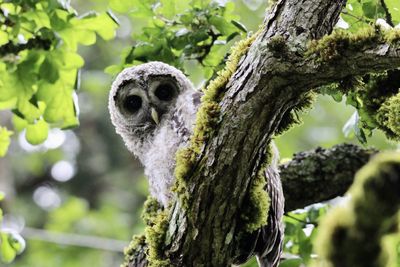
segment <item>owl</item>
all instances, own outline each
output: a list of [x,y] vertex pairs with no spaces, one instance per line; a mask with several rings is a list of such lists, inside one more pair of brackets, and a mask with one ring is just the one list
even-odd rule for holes
[[109,97],[109,109],[112,121],[118,134],[122,137],[127,147],[141,162],[144,166],[146,175],[149,181],[151,195],[157,199],[165,208],[171,196],[170,188],[173,182],[175,162],[175,154],[179,148],[186,145],[193,130],[197,108],[200,103],[200,94],[182,72],[173,67],[161,62],[151,62],[139,66],[127,68],[121,72],[113,82]]
[[[112,122],[117,132],[123,139],[127,147],[142,163],[149,181],[150,192],[164,207],[168,206],[169,201],[173,196],[171,190],[174,180],[175,156],[178,149],[187,145],[195,123],[196,113],[200,104],[201,93],[197,91],[187,77],[180,71],[173,67],[161,62],[151,62],[137,66],[124,69],[116,78],[112,85],[109,96],[109,109]],[[283,197],[280,179],[275,167],[270,167],[265,172],[269,182],[266,188],[271,198],[271,206],[268,219],[268,225],[251,236],[251,248],[246,255],[241,255],[239,261],[245,261],[249,256],[257,254],[260,266],[277,266],[282,249],[283,231],[281,219],[283,214]]]

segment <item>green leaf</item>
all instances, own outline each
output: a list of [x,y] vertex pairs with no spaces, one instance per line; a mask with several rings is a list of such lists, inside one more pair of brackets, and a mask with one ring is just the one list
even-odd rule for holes
[[398,0],[385,0],[385,2],[387,6],[392,17],[392,19],[395,25],[399,24],[400,22],[400,4]]
[[35,10],[31,10],[27,12],[23,13],[23,15],[22,16],[30,21],[32,21],[36,24],[35,25],[34,31],[44,27],[50,29],[51,27],[49,16],[48,17],[47,13],[42,10],[38,10],[37,7]]
[[188,9],[190,7],[189,2],[190,1],[170,0],[160,0],[161,7],[157,9],[157,13],[158,13],[167,18],[170,19],[174,18],[175,15],[184,13],[184,11]]
[[7,263],[11,263],[15,258],[17,254],[15,250],[13,248],[8,241],[8,237],[7,233],[4,233],[0,232],[0,258],[2,262]]
[[76,18],[72,19],[70,23],[74,26],[74,30],[81,30],[85,31],[90,30],[95,32],[101,36],[105,40],[109,40],[115,37],[115,31],[118,25],[107,13],[102,13],[100,14],[96,14],[92,16],[83,17],[82,19]]
[[[4,200],[5,196],[5,193],[1,191],[0,192],[0,201]],[[0,219],[1,221],[1,216]]]
[[26,128],[26,138],[29,143],[33,145],[37,145],[42,143],[47,139],[49,127],[47,123],[43,120],[39,120],[34,124],[29,124]]
[[26,245],[25,241],[21,236],[19,233],[12,231],[8,233],[8,241],[11,247],[13,248],[17,255],[21,254],[25,249]]
[[359,128],[359,124],[357,124],[356,126],[355,124],[354,131],[357,138],[360,142],[360,143],[365,144],[367,143],[366,135],[365,135],[364,131],[360,126]]
[[46,57],[46,58],[41,65],[39,70],[39,74],[41,78],[46,80],[51,83],[55,83],[58,80],[59,76],[57,65],[50,57]]
[[128,13],[135,9],[135,2],[133,1],[128,1],[114,0],[110,0],[109,2],[110,8],[120,13]]
[[224,18],[220,16],[214,16],[209,19],[210,24],[214,25],[216,28],[221,34],[229,36],[230,35],[235,32],[237,28],[231,23],[229,22]]
[[25,129],[28,124],[28,122],[22,118],[14,114],[13,115],[12,120],[14,128],[16,131],[20,132],[24,129]]
[[8,43],[9,40],[8,33],[4,32],[5,31],[0,30],[0,46],[4,45],[4,44]]
[[113,76],[117,74],[121,71],[122,71],[123,67],[120,65],[111,65],[107,67],[104,70],[104,72]]
[[239,29],[245,33],[249,32],[248,31],[245,25],[238,21],[234,20],[232,20],[231,23]]
[[365,2],[367,3],[363,3],[362,8],[364,15],[369,18],[374,19],[375,19],[377,11],[377,7],[376,3],[372,2]]
[[4,127],[0,127],[0,157],[2,157],[6,154],[11,141],[10,138],[10,136],[14,133],[10,131],[9,131]]
[[[74,70],[60,70],[60,79],[54,84],[47,83],[43,82],[39,88],[37,95],[38,100],[42,101],[46,104],[46,108],[44,112],[43,116],[46,121],[50,123],[57,123],[60,127],[65,128],[73,127],[78,125],[79,123],[76,115],[73,98],[75,81],[76,81],[77,72],[73,69]],[[54,90],[55,87],[59,90]]]

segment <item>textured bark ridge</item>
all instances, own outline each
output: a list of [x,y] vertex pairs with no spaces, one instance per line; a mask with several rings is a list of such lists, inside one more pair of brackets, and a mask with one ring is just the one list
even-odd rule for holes
[[357,146],[349,144],[342,144],[329,149],[317,148],[314,150],[295,154],[292,160],[279,166],[285,198],[285,207],[286,211],[291,211],[295,209],[302,208],[308,205],[331,199],[344,194],[353,182],[355,173],[370,160],[371,156],[375,155],[377,151],[373,149],[363,149]]
[[[390,44],[384,37],[378,42],[367,42],[363,39],[356,45],[340,46],[340,51],[317,44],[308,52],[310,42],[331,33],[346,2],[345,0],[280,0],[267,13],[261,30],[247,52],[240,60],[235,71],[223,89],[224,93],[219,103],[219,123],[198,153],[188,176],[185,177],[185,204],[178,200],[171,205],[168,216],[163,218],[158,228],[157,250],[154,254],[161,259],[155,264],[150,261],[150,265],[195,266],[228,266],[232,263],[238,248],[238,237],[242,230],[238,224],[245,197],[249,192],[251,183],[268,156],[270,140],[275,133],[287,128],[286,116],[301,103],[310,91],[324,85],[339,81],[345,77],[400,67],[400,50],[395,37]],[[321,175],[311,168],[309,173],[299,172],[299,178],[305,181],[297,181],[288,173],[296,171],[295,162],[283,167],[282,173],[287,173],[285,193],[288,198],[288,209],[295,208],[341,194],[351,181],[336,175],[330,181],[327,175],[336,171],[338,166],[326,165],[326,176],[317,178],[331,184],[332,191],[312,192],[302,195],[294,191],[295,184],[304,183],[303,188],[314,183],[310,177]],[[349,159],[348,167],[355,161],[358,167],[367,156],[354,148],[355,155],[360,155],[359,159]],[[326,154],[315,151],[315,164],[324,164],[323,158]],[[338,159],[349,156],[338,148],[331,156],[336,155]],[[297,155],[294,160],[301,161],[301,155]],[[330,53],[334,53],[334,57],[324,57]],[[305,160],[305,164],[313,165]],[[163,228],[167,233],[162,234]]]

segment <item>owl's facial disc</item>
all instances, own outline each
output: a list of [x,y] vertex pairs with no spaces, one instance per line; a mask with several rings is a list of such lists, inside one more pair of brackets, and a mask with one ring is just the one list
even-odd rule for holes
[[161,121],[165,118],[165,114],[171,113],[172,109],[175,105],[179,92],[178,86],[176,80],[168,76],[155,76],[151,77],[152,82],[149,84],[148,93],[150,101],[152,105],[157,113],[157,118]]

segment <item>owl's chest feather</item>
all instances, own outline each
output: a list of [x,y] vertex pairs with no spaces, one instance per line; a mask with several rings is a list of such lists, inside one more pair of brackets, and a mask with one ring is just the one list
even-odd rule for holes
[[171,191],[170,189],[174,181],[175,155],[178,149],[186,144],[178,134],[174,131],[172,126],[168,123],[165,127],[160,127],[158,131],[155,133],[153,141],[143,155],[141,160],[145,168],[145,175],[149,178],[150,191],[153,197],[157,198],[164,206],[167,206],[168,202],[171,197]]

